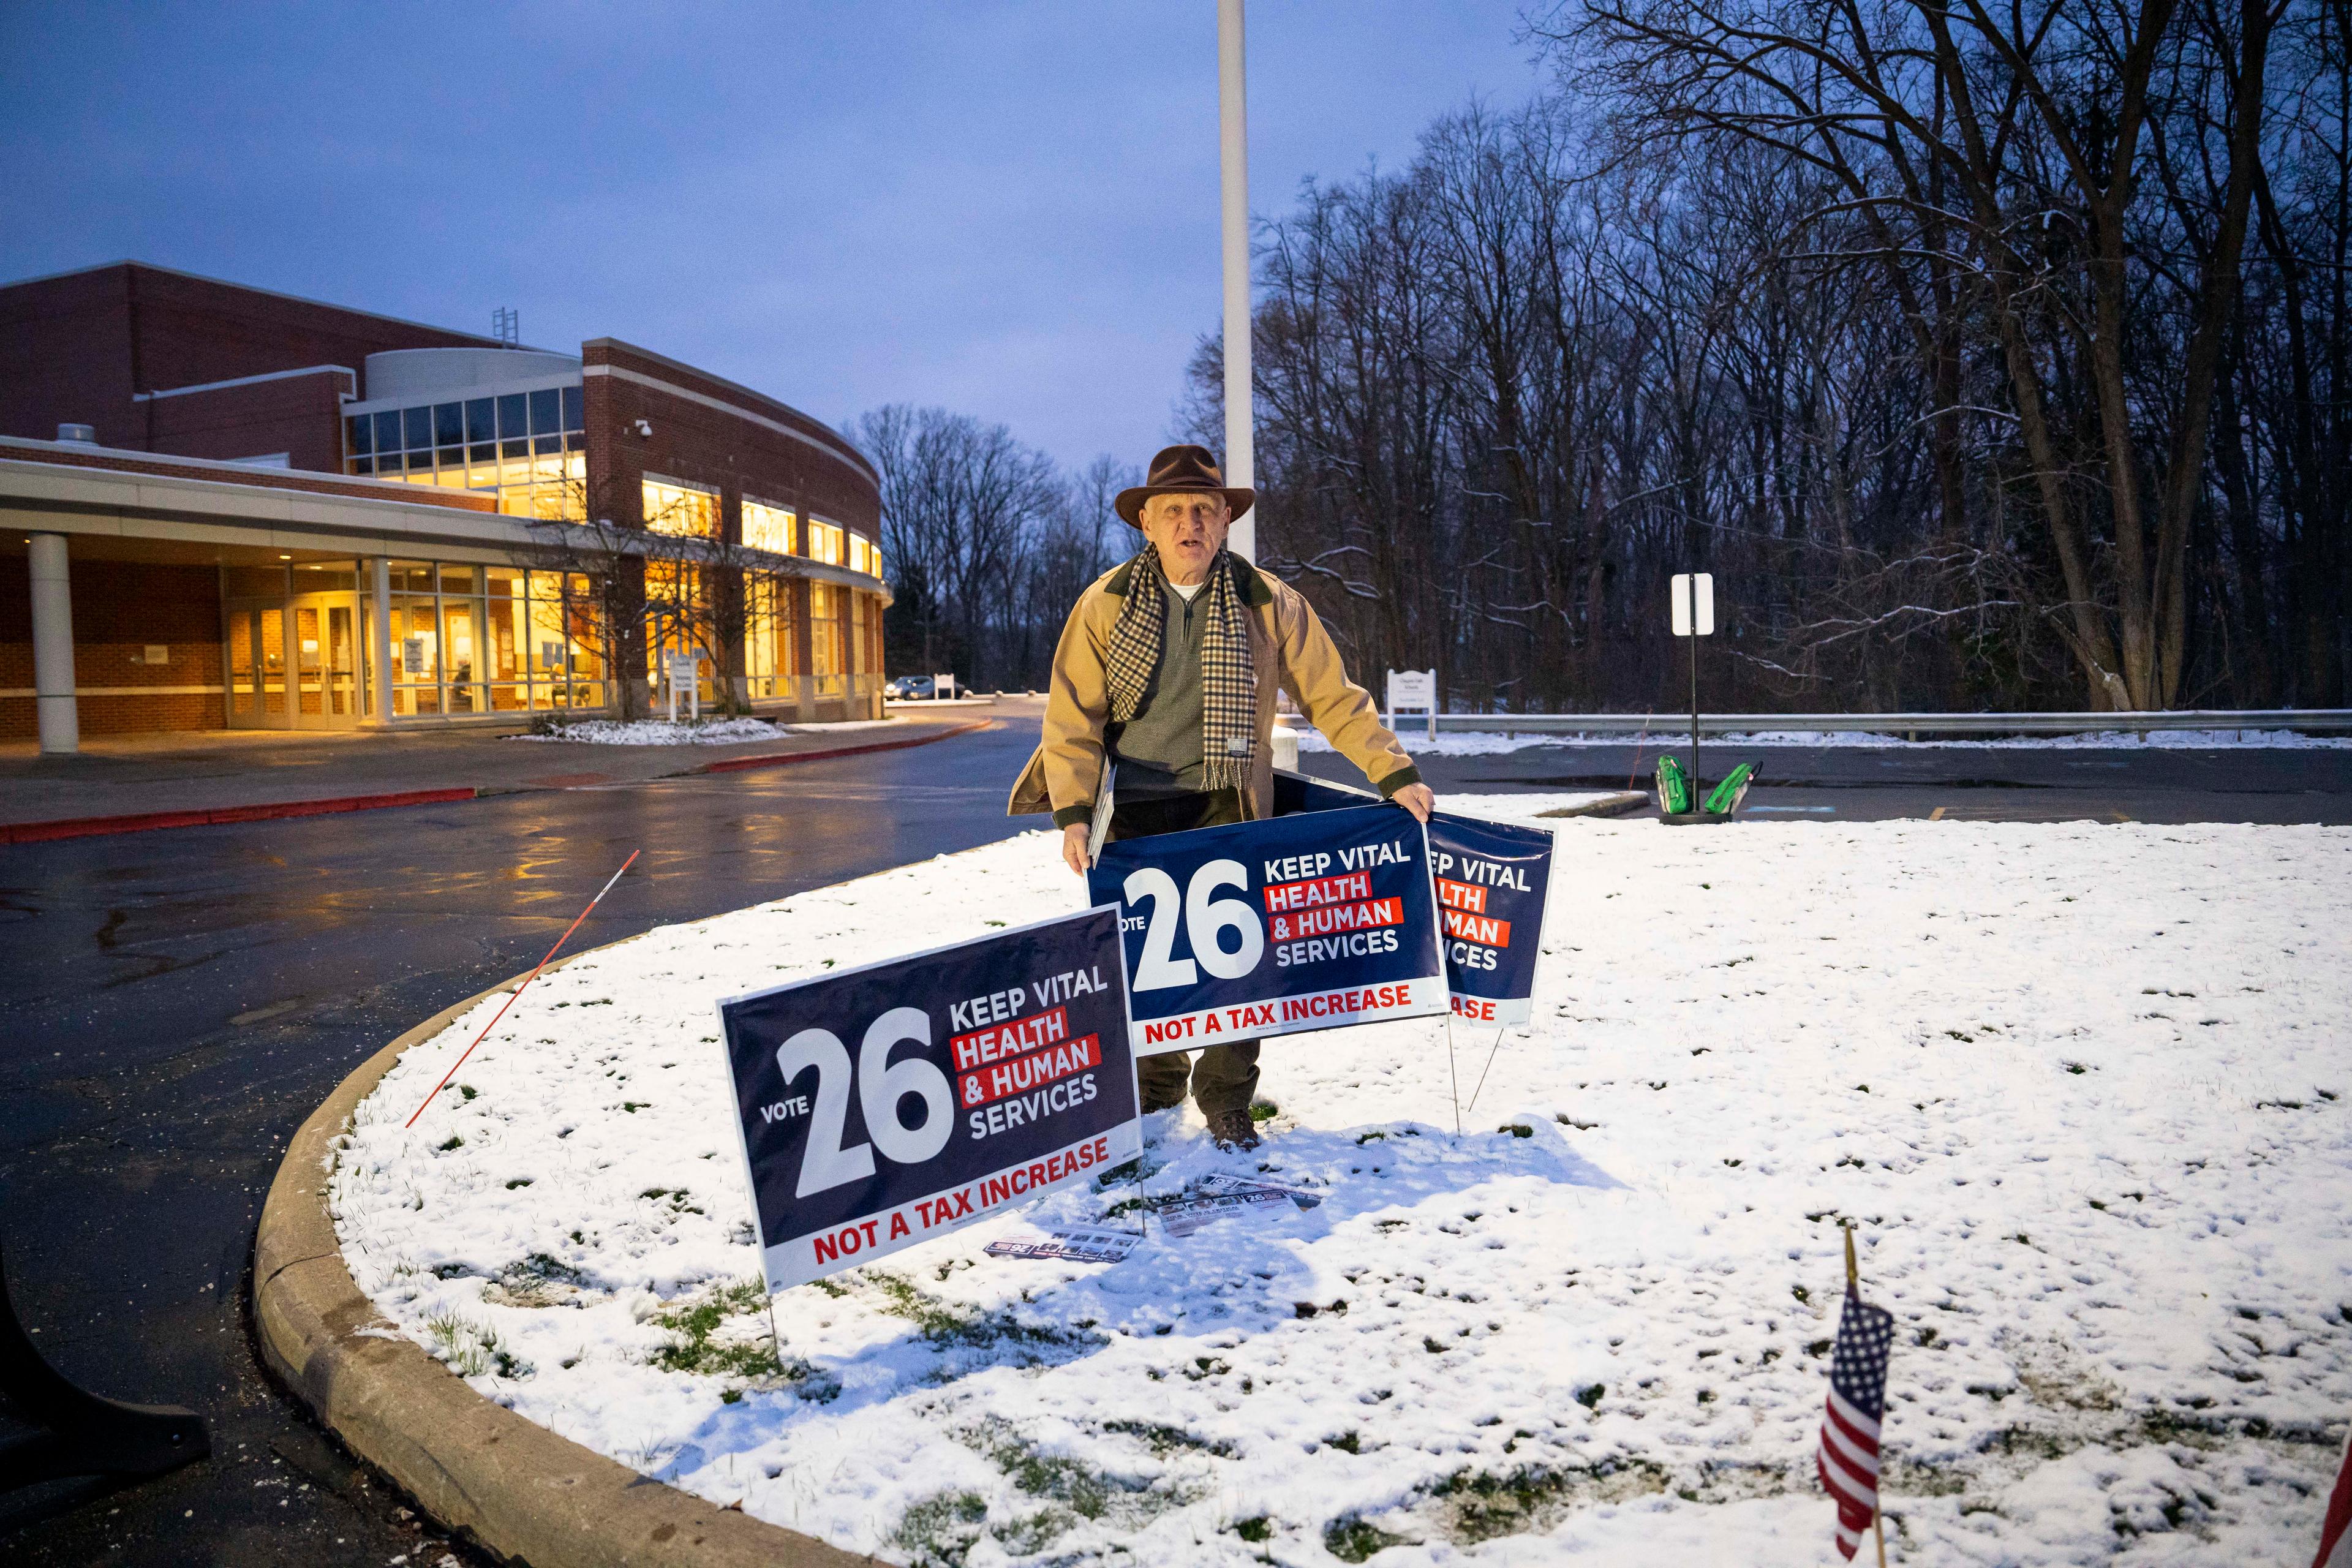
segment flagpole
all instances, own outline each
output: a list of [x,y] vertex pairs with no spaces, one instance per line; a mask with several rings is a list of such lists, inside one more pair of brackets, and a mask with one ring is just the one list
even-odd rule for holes
[[[1844,1239],[1844,1257],[1849,1295],[1858,1294],[1858,1271],[1852,1221],[1842,1218],[1841,1225]],[[1885,1568],[1886,1560],[1880,1508],[1875,1499],[1883,1495],[1885,1479],[1882,1472],[1874,1493],[1873,1524],[1876,1551],[1878,1568]]]

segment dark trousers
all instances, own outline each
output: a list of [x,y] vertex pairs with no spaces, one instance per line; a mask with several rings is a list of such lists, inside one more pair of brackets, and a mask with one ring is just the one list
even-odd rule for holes
[[[1137,1067],[1144,1108],[1149,1110],[1181,1105],[1189,1090],[1204,1115],[1248,1110],[1258,1079],[1259,1042],[1251,1040],[1207,1047],[1200,1052],[1197,1064],[1190,1052],[1169,1052],[1139,1058]],[[1226,790],[1117,803],[1105,838],[1114,841],[1234,823],[1243,820],[1237,792]]]

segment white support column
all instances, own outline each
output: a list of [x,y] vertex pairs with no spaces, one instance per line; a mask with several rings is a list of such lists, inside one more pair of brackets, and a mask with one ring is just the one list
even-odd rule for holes
[[378,722],[389,727],[394,718],[393,691],[395,671],[392,644],[388,558],[379,557],[372,559],[372,603],[370,621],[375,655],[376,679],[371,695]]
[[[1228,486],[1254,487],[1250,226],[1247,177],[1244,0],[1218,0],[1223,310],[1223,335],[1225,443],[1223,473]],[[1227,547],[1244,559],[1255,561],[1255,509],[1234,521]]]
[[70,755],[79,751],[79,726],[67,537],[57,533],[34,533],[29,540],[30,592],[39,749],[43,755]]

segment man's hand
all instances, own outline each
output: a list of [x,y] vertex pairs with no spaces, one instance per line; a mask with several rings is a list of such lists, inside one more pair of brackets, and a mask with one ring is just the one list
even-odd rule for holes
[[1074,823],[1065,827],[1062,849],[1063,858],[1074,873],[1083,878],[1087,872],[1087,848],[1091,830],[1088,823]]
[[1416,783],[1399,789],[1390,798],[1392,803],[1402,806],[1412,814],[1420,823],[1426,825],[1436,805],[1435,795],[1426,784]]

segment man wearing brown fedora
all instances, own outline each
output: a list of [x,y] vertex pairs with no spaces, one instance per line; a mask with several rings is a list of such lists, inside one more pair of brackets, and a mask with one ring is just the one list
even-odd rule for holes
[[[1097,801],[1115,790],[1106,839],[1121,839],[1265,817],[1273,812],[1271,736],[1278,693],[1286,690],[1307,718],[1389,798],[1425,823],[1435,798],[1363,689],[1349,679],[1335,645],[1304,596],[1224,550],[1232,518],[1255,502],[1252,489],[1226,487],[1211,452],[1183,444],[1158,453],[1144,485],[1119,492],[1115,509],[1147,542],[1134,558],[1088,586],[1070,615],[1055,652],[1042,742],[1012,793],[1011,814],[1053,812],[1066,864],[1085,875]],[[1258,1076],[1256,1041],[1206,1047],[1196,1067],[1188,1052],[1142,1057],[1138,1068],[1146,1112],[1181,1106],[1189,1088],[1221,1147],[1256,1147],[1250,1108]]]

